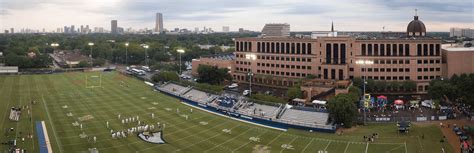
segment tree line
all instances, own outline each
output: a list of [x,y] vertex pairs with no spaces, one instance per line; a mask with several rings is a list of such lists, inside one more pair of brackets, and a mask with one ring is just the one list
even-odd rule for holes
[[[168,62],[174,59],[178,59],[179,55],[176,49],[183,49],[186,51],[182,55],[182,61],[187,61],[205,55],[210,55],[222,52],[221,47],[213,47],[209,49],[201,49],[196,45],[203,44],[233,46],[233,42],[232,38],[245,37],[251,37],[256,34],[222,33],[214,34],[167,35],[136,35],[130,34],[124,35],[102,34],[89,34],[85,35],[69,34],[24,34],[0,35],[0,52],[3,52],[6,65],[19,66],[22,68],[28,68],[45,67],[50,64],[51,60],[46,56],[35,56],[38,58],[26,58],[28,53],[34,52],[40,55],[51,53],[55,50],[68,50],[79,49],[83,55],[89,56],[91,46],[87,46],[89,42],[93,42],[92,51],[92,56],[97,59],[102,59],[114,63],[125,64],[126,61],[130,64],[144,64],[145,54],[145,50],[140,44],[146,44],[150,47],[147,49],[150,66],[162,62]],[[54,48],[50,45],[57,42],[60,45]],[[126,49],[128,53],[128,61],[125,59]],[[129,46],[124,46],[127,41]],[[233,52],[232,49],[227,52]]]

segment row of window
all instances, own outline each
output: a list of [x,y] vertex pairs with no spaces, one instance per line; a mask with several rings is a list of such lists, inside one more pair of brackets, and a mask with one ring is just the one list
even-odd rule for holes
[[408,76],[362,76],[362,79],[366,79],[365,78],[373,80],[410,80],[410,77]]
[[[271,84],[279,86],[289,86],[289,87],[293,86],[294,82],[290,80],[286,81],[287,80],[277,80],[261,78],[257,77],[253,77],[252,79],[253,83],[257,83],[264,84],[268,85]],[[247,81],[247,78],[244,76],[238,75],[234,75],[234,79],[241,81]]]
[[440,44],[417,44],[417,56],[439,56],[440,54]]
[[417,79],[420,80],[432,80],[436,78],[440,78],[440,76],[417,76]]
[[290,43],[270,42],[257,42],[257,52],[267,53],[284,54],[311,54],[312,52],[312,48],[311,43]]
[[438,60],[417,60],[417,64],[434,64],[434,63],[438,64],[442,61]]
[[251,51],[252,45],[252,43],[250,42],[236,42],[235,47],[236,45],[236,51],[245,51],[243,52]]
[[410,49],[409,44],[361,44],[361,52],[362,56],[410,56]]
[[290,77],[288,76],[297,77],[305,77],[310,74],[303,73],[287,72],[274,71],[266,70],[257,70],[257,73],[262,74],[273,75],[286,76]]
[[[332,44],[328,43],[327,45],[326,43],[326,64],[345,64],[346,62],[346,44],[338,44],[336,43]],[[340,56],[340,60],[339,62],[339,58]],[[340,51],[339,49],[340,46]]]
[[303,66],[297,65],[289,65],[281,64],[265,63],[257,63],[257,66],[268,67],[284,68],[291,69],[289,68],[294,69],[296,69],[311,70],[311,66],[307,66],[301,65]]
[[288,61],[307,62],[311,62],[311,58],[307,58],[293,57],[287,57],[271,56],[257,56],[257,59],[268,60],[275,60]]
[[251,65],[251,62],[241,61],[236,61],[236,64],[249,65]]
[[417,72],[436,72],[434,71],[439,72],[442,70],[439,68],[417,68]]
[[410,72],[410,68],[366,68],[368,69],[364,68],[361,68],[362,73],[363,72],[367,72],[365,71],[370,72]]

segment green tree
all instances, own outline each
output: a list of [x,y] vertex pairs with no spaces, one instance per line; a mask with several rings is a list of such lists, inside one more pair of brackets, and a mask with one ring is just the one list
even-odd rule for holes
[[402,84],[403,89],[407,92],[411,92],[416,90],[416,83],[414,81],[410,80],[405,80],[407,81],[403,81]]
[[303,94],[303,93],[300,88],[300,86],[294,86],[290,88],[287,91],[286,95],[287,95],[289,99],[300,98],[302,98]]
[[152,80],[155,82],[162,82],[175,81],[179,81],[179,77],[177,73],[172,71],[163,71],[159,72],[159,73],[152,76]]
[[388,83],[385,81],[376,81],[375,84],[376,91],[381,92],[382,92],[386,91]]
[[217,68],[216,66],[200,65],[198,68],[198,75],[199,77],[198,82],[203,83],[207,83],[215,85],[218,84],[216,85],[223,83],[224,80],[230,80],[232,79],[229,73],[227,68]]
[[329,114],[336,124],[344,123],[344,127],[348,128],[352,127],[353,119],[355,118],[353,117],[357,115],[357,108],[355,104],[355,101],[353,101],[353,97],[349,94],[340,94],[335,97],[334,97],[329,100],[328,105]]

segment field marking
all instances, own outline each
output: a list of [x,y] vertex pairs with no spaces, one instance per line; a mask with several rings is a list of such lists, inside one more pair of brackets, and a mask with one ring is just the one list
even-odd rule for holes
[[[421,148],[421,151],[425,150],[424,149],[419,137],[417,136],[418,141]],[[405,141],[405,143],[406,143],[406,142]]]
[[344,153],[346,153],[350,143],[347,143]]
[[213,146],[213,147],[208,149],[204,151],[205,153],[210,150],[215,149],[213,148],[219,147],[223,144],[224,144],[230,141],[231,140],[235,140],[233,139],[237,138],[242,135],[246,133],[250,130],[252,129],[250,128],[248,128],[245,132],[241,132],[239,135],[232,137],[234,138],[229,139],[218,145]]
[[[219,133],[211,137],[204,139],[200,141],[186,146],[187,147],[176,149],[178,150],[172,151],[175,153],[185,149],[190,148],[190,147],[200,143],[205,142],[211,139],[221,135],[224,133],[222,132],[220,133]],[[230,130],[237,128],[239,125],[235,125],[237,126],[232,127]]]
[[[210,131],[210,130],[225,124],[226,123],[228,123],[228,121],[224,121],[226,122],[223,122],[219,124],[212,126],[212,127],[205,130],[200,131],[200,132],[189,135],[185,137],[181,137],[180,139],[172,140],[176,142],[177,142],[186,138],[197,135],[204,132]],[[156,147],[158,146],[154,146],[152,147],[151,147],[139,150],[136,152],[140,152],[142,151],[151,149]]]
[[367,142],[366,146],[365,153],[369,152],[368,151],[369,142]]
[[302,151],[302,153],[304,153],[306,150],[314,140],[314,138],[312,138],[310,142],[306,145]]
[[329,141],[325,148],[324,149],[325,152],[329,146],[332,142],[333,141]]
[[408,153],[407,149],[406,142],[404,143],[405,149],[405,153]]
[[[290,145],[299,137],[295,137],[292,141],[289,141],[291,142],[287,144]],[[286,148],[281,148],[283,149],[279,152],[282,153],[285,149]]]
[[[249,142],[245,143],[242,145],[232,150],[231,153],[233,153],[243,147],[247,145],[253,141],[247,141]],[[266,129],[264,129],[265,131],[257,136],[258,137],[259,137],[267,133],[269,131]],[[258,128],[257,130],[259,130]]]
[[282,131],[279,135],[266,144],[266,146],[270,145],[270,144],[274,142],[272,141],[274,141],[278,138],[284,133]]
[[[2,128],[6,126],[6,124],[4,124],[3,123],[5,123],[5,119],[7,118],[7,114],[9,114],[9,111],[5,111],[4,118],[3,116],[2,124]],[[9,107],[10,106],[10,102],[13,100],[10,100],[11,96],[9,99],[6,106]],[[2,88],[2,93],[4,90],[5,89],[6,89],[7,86],[4,86],[5,88]],[[10,89],[10,96],[12,92],[12,89]],[[3,79],[6,80],[6,79],[7,78]]]
[[388,153],[399,148],[404,147],[404,145],[400,145],[400,146],[393,148],[391,150],[385,151]]
[[54,136],[59,149],[59,152],[62,153],[62,145],[61,147],[60,139],[57,138],[56,131],[52,123],[52,121],[51,116],[50,116],[48,107],[46,106],[46,102],[44,98],[44,96],[42,93],[42,99],[44,107],[45,107],[46,113],[47,114],[50,125],[53,131]]

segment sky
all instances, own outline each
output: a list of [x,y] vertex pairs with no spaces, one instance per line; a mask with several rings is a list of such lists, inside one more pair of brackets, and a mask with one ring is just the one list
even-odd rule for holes
[[110,20],[117,19],[119,27],[139,29],[144,28],[153,29],[155,21],[155,16],[157,12],[163,13],[165,29],[184,28],[194,30],[194,27],[210,27],[216,31],[221,31],[223,26],[229,26],[231,31],[236,31],[241,28],[257,31],[261,31],[265,23],[289,23],[292,31],[325,31],[330,30],[331,22],[334,22],[335,30],[342,31],[381,31],[384,26],[386,31],[405,31],[407,25],[413,18],[416,8],[420,19],[424,22],[428,32],[433,31],[449,31],[449,27],[474,28],[474,0],[0,0],[0,27],[2,31],[13,27],[18,30],[22,28],[54,30],[65,25],[88,25],[92,27],[103,27],[110,30]]

